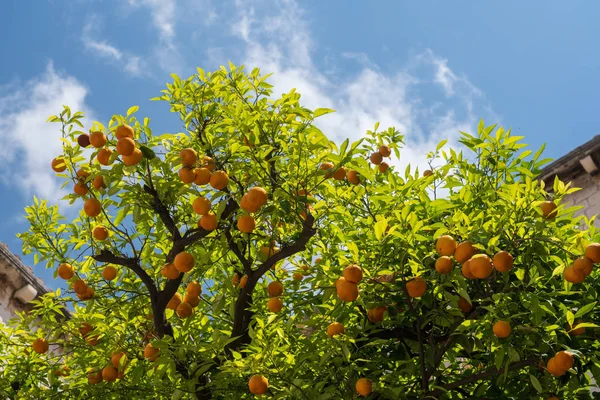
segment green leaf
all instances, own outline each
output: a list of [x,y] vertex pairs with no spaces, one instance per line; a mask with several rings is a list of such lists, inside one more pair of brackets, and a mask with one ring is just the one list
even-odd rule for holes
[[575,317],[573,313],[571,311],[567,311],[566,314],[567,324],[568,322],[569,326],[573,326],[574,321]]
[[538,392],[538,393],[542,393],[543,391],[543,389],[539,381],[534,375],[530,374],[530,379],[533,386]]
[[137,106],[131,106],[127,111],[126,117],[128,117],[139,110],[139,107]]
[[155,158],[156,157],[156,153],[151,149],[148,147],[144,145],[142,145],[141,144],[140,149],[145,159],[151,160]]
[[315,118],[317,118],[323,115],[324,115],[335,112],[335,110],[326,108],[318,108],[314,110],[313,114]]
[[597,302],[593,302],[593,303],[588,304],[583,307],[576,312],[575,317],[576,318],[580,317],[588,313],[593,310]]

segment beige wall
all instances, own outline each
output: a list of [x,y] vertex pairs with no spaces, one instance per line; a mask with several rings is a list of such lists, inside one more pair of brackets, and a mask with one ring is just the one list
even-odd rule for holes
[[[576,178],[572,181],[571,187],[578,187],[582,189],[565,197],[566,203],[570,205],[574,205],[583,206],[584,208],[578,211],[575,215],[584,215],[589,218],[600,213],[600,174],[593,176],[585,174]],[[600,227],[600,221],[596,220],[595,225]]]

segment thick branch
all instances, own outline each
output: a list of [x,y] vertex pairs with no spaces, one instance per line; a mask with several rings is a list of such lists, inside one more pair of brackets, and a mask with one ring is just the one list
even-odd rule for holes
[[172,235],[173,241],[175,242],[181,239],[181,235],[168,209],[162,201],[159,196],[158,192],[153,188],[147,185],[144,185],[144,191],[152,196],[154,201],[153,206],[154,211],[158,214],[161,220],[167,228]]
[[247,259],[239,248],[234,241],[229,229],[227,229],[224,231],[227,241],[229,247],[236,256],[241,263],[243,267],[246,274],[250,274],[252,272],[251,267],[251,262]]
[[109,263],[124,266],[132,270],[142,281],[148,289],[151,296],[156,296],[158,292],[155,284],[153,280],[140,265],[139,260],[136,258],[117,256],[110,251],[105,249],[102,249],[99,254],[91,256],[93,259],[99,262]]

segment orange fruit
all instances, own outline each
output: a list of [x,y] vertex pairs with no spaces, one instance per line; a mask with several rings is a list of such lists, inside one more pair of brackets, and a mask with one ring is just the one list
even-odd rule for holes
[[196,163],[197,159],[197,154],[195,150],[191,148],[184,148],[184,149],[180,151],[180,157],[182,165],[190,167],[195,165],[194,164]]
[[75,293],[80,294],[84,294],[87,290],[87,285],[85,281],[81,279],[77,279],[73,284],[73,289]]
[[101,241],[105,240],[108,236],[109,232],[108,229],[103,226],[98,226],[93,229],[93,230],[92,234],[94,238],[95,239]]
[[182,301],[182,296],[178,293],[176,292],[169,301],[167,305],[167,308],[174,310],[176,310],[180,303],[181,305]]
[[237,287],[240,283],[240,279],[238,274],[236,273],[235,273],[232,278],[231,281],[234,287]]
[[331,338],[332,338],[336,335],[345,334],[345,330],[344,325],[338,322],[334,322],[328,326],[327,331],[327,335]]
[[385,145],[381,145],[378,150],[382,157],[390,157],[391,153],[391,149],[389,146]]
[[75,183],[73,190],[74,192],[75,193],[79,195],[82,196],[88,193],[88,187],[83,183],[79,182]]
[[387,310],[387,307],[383,306],[378,306],[369,310],[367,314],[369,321],[373,323],[381,322],[384,319],[384,315]]
[[500,251],[494,255],[493,260],[493,267],[497,270],[501,272],[508,272],[512,268],[514,259],[512,255],[505,251]]
[[98,153],[97,155],[97,159],[100,164],[106,166],[110,165],[110,158],[112,155],[113,151],[110,149],[106,148],[102,148]]
[[438,273],[443,274],[448,274],[452,271],[453,267],[453,262],[451,258],[447,256],[441,256],[436,260],[435,264],[435,268]]
[[245,287],[248,280],[248,276],[245,274],[244,274],[241,279],[239,283],[240,288],[244,289],[243,288]]
[[57,157],[52,160],[52,161],[51,165],[53,170],[58,173],[63,172],[67,169],[66,164],[64,157]]
[[468,260],[474,255],[476,254],[476,250],[470,241],[466,241],[459,244],[456,248],[454,252],[454,257],[456,261],[462,264]]
[[298,272],[294,272],[292,276],[294,280],[298,281],[302,281],[304,277],[304,275],[302,273]]
[[211,157],[207,156],[204,156],[203,158],[203,162],[202,167],[206,168],[211,172],[213,172],[214,171],[216,166],[214,161]]
[[268,389],[269,385],[267,378],[261,375],[255,375],[250,378],[248,385],[249,389],[252,394],[261,395],[266,393]]
[[229,178],[226,172],[224,171],[216,171],[211,175],[209,184],[215,189],[219,190],[223,190],[227,187],[229,182]]
[[103,178],[101,175],[99,175],[95,177],[93,181],[93,185],[96,190],[98,190],[101,188],[106,188]]
[[576,284],[581,283],[585,280],[585,275],[583,271],[577,269],[572,265],[567,267],[566,267],[563,272],[564,279],[569,282]]
[[180,273],[173,263],[169,263],[171,264],[166,264],[162,267],[161,271],[161,275],[166,278],[169,279],[173,280],[178,278]]
[[143,154],[140,149],[136,148],[130,156],[122,156],[123,163],[127,166],[132,166],[137,164],[142,161],[143,157]]
[[[573,326],[569,325],[567,321],[566,329],[568,332],[570,336],[577,336],[581,335],[585,333],[585,327],[583,327],[577,328],[577,326],[584,322],[580,319],[576,319]],[[575,328],[577,329],[572,329]]]
[[380,173],[385,173],[390,167],[390,166],[387,162],[383,162],[379,164],[378,169]]
[[114,366],[110,365],[103,368],[102,373],[102,377],[104,381],[108,382],[112,382],[116,380],[117,378],[118,372],[117,370]]
[[194,281],[189,283],[188,284],[186,288],[186,292],[190,295],[195,297],[200,295],[202,292],[202,286],[197,282]]
[[510,326],[509,322],[505,321],[497,321],[493,326],[493,334],[499,338],[505,338],[509,336],[511,334],[512,330],[511,326]]
[[198,223],[200,227],[207,231],[211,231],[216,229],[218,225],[218,223],[217,218],[215,214],[211,212],[208,212],[208,213],[204,215],[200,218],[199,223]]
[[433,175],[433,171],[432,171],[428,169],[423,172],[423,177],[428,177],[432,175]]
[[46,339],[42,338],[36,338],[32,344],[33,351],[39,354],[42,354],[47,352],[49,348],[49,345]]
[[115,131],[115,136],[117,140],[118,140],[125,137],[134,138],[134,131],[132,127],[126,124],[125,124],[118,126]]
[[593,262],[588,258],[584,256],[584,257],[577,258],[573,263],[572,266],[577,270],[581,272],[586,276],[590,275],[593,269]]
[[473,280],[477,278],[472,274],[472,273],[470,269],[470,260],[468,260],[464,263],[463,263],[461,271],[463,275],[465,278]]
[[90,198],[84,201],[84,213],[90,217],[95,217],[99,215],[102,211],[102,206],[99,200],[98,200],[94,198]]
[[180,178],[184,183],[188,184],[194,182],[195,178],[195,173],[193,168],[187,166],[183,166],[179,171],[178,173]]
[[94,297],[95,292],[93,288],[87,285],[86,290],[82,297],[83,297],[83,300],[88,300]]
[[91,371],[89,371],[87,375],[88,379],[88,382],[91,384],[98,384],[102,382],[102,371],[100,370],[97,371],[93,370]]
[[356,185],[360,184],[360,176],[358,172],[354,170],[350,170],[347,174],[347,178],[350,183]]
[[177,315],[181,318],[186,318],[190,317],[193,313],[193,307],[187,302],[183,301],[177,306],[176,311]]
[[375,165],[380,165],[383,160],[383,159],[382,155],[378,152],[375,152],[370,155],[370,162]]
[[131,156],[136,148],[136,144],[133,139],[128,137],[125,137],[118,140],[116,145],[116,149],[117,153],[123,156]]
[[422,279],[418,277],[410,280],[406,283],[406,288],[408,293],[411,298],[417,298],[422,296],[425,292],[427,288],[427,283]]
[[89,171],[88,171],[84,169],[80,169],[76,171],[76,176],[80,182],[85,182],[86,180],[90,175]]
[[555,360],[555,364],[558,369],[566,371],[573,367],[574,362],[574,358],[571,353],[564,351],[560,351],[555,354],[554,358]]
[[267,307],[271,312],[276,313],[280,312],[283,306],[283,302],[278,298],[280,297],[271,297],[267,303]]
[[357,299],[359,292],[358,286],[354,283],[345,280],[345,278],[340,278],[336,283],[336,291],[339,298],[343,301],[347,302],[351,302]]
[[465,298],[461,297],[460,297],[458,301],[458,306],[460,310],[464,313],[470,312],[471,311],[473,307],[472,306]]
[[206,168],[202,167],[195,169],[195,176],[194,183],[198,185],[205,185],[209,183],[212,175],[210,170]]
[[[121,351],[116,353],[111,357],[111,362],[114,367],[118,369],[125,366],[127,362],[127,357],[124,352]],[[121,366],[121,359],[123,359],[123,363]]]
[[282,283],[278,281],[273,281],[268,284],[267,289],[267,290],[269,297],[277,297],[282,295],[284,289]]
[[178,271],[185,273],[190,271],[194,267],[195,263],[195,259],[193,255],[187,252],[180,252],[175,256],[173,264]]
[[189,303],[193,308],[197,307],[200,301],[201,300],[199,295],[197,296],[193,296],[189,294],[186,294],[184,297],[183,301]]
[[74,276],[74,270],[73,266],[67,263],[61,263],[58,267],[57,272],[58,276],[66,281]]
[[557,366],[555,357],[553,357],[548,360],[546,368],[548,372],[552,375],[556,377],[564,375],[567,371],[561,369]]
[[115,279],[117,275],[117,271],[115,267],[111,266],[108,266],[103,269],[102,274],[103,278],[108,281],[111,281]]
[[199,197],[194,200],[194,201],[192,205],[194,212],[199,215],[204,215],[210,212],[211,204],[210,200],[204,197]]
[[371,381],[365,378],[359,378],[355,384],[355,388],[358,393],[363,396],[367,396],[371,394],[372,390],[372,385]]
[[357,284],[362,280],[363,276],[362,270],[359,266],[354,264],[350,264],[344,269],[343,274],[345,280],[352,283]]
[[106,144],[107,140],[106,136],[101,132],[97,131],[90,133],[89,138],[90,144],[96,148],[100,148],[104,146]]
[[255,221],[253,217],[247,214],[243,214],[245,215],[240,216],[237,222],[237,226],[240,231],[246,233],[250,233],[254,230],[256,225]]
[[263,188],[262,187],[254,186],[248,190],[247,194],[249,203],[251,204],[255,204],[259,206],[260,207],[266,204],[268,197],[267,191]]
[[151,361],[155,361],[158,358],[160,350],[159,348],[153,347],[151,343],[149,343],[145,346],[144,351],[144,357],[151,360]]
[[598,243],[592,243],[586,247],[585,251],[584,256],[591,260],[594,263],[599,263],[600,261],[600,244]]
[[544,201],[540,206],[542,213],[543,218],[548,219],[554,219],[557,215],[557,206],[554,202],[550,201]]
[[77,143],[82,147],[86,147],[90,145],[90,139],[88,134],[80,134],[77,139]]
[[80,333],[83,337],[87,336],[88,334],[94,330],[94,327],[88,323],[86,322],[84,322],[78,329]]
[[482,254],[477,254],[470,259],[469,267],[470,271],[475,277],[480,279],[484,279],[488,277],[492,274],[493,271],[492,262],[488,255]]
[[453,237],[446,235],[441,235],[436,242],[436,249],[439,254],[443,256],[452,256],[457,248],[457,244]]
[[327,178],[331,177],[333,172],[334,166],[334,164],[330,162],[323,162],[319,167],[319,169],[325,171],[325,175]]
[[346,177],[347,172],[346,168],[342,167],[339,167],[333,174],[333,178],[336,180],[344,180]]
[[269,246],[263,246],[260,248],[260,252],[263,257],[266,258],[270,257],[279,252],[279,247],[275,246],[274,242]]

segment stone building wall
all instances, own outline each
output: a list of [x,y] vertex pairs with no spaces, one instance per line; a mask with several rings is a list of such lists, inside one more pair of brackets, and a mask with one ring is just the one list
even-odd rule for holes
[[[600,174],[593,175],[585,174],[577,177],[571,180],[571,187],[577,187],[582,189],[565,197],[563,201],[570,206],[583,206],[584,208],[578,211],[575,215],[584,215],[589,218],[595,215],[600,215]],[[600,227],[600,220],[596,220],[595,225]]]

